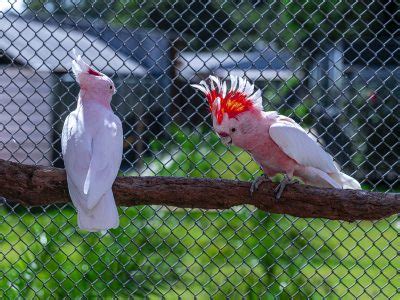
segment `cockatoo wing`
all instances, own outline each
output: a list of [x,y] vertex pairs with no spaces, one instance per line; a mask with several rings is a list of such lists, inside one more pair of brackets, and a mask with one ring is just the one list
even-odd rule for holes
[[97,128],[92,136],[86,128],[85,130],[82,118],[76,110],[66,118],[63,129],[62,136],[62,151],[65,168],[71,181],[81,196],[76,201],[80,201],[79,205],[87,210],[91,210],[98,202],[101,198],[103,194],[110,190],[118,172],[122,158],[123,137],[121,121],[111,112],[107,113],[107,116],[98,117],[93,127]]
[[68,175],[69,183],[69,189],[73,188],[74,190],[73,194],[77,197],[73,197],[74,204],[86,209],[87,207],[84,195],[83,194],[83,184],[87,173],[88,163],[91,157],[91,147],[90,136],[84,132],[84,127],[77,111],[74,111],[69,114],[64,123],[61,140],[62,152],[65,168]]
[[269,129],[269,134],[272,139],[286,155],[293,159],[301,165],[313,167],[328,173],[337,173],[338,171],[331,156],[321,148],[321,146],[316,142],[306,133],[302,127],[297,124],[294,120],[284,116],[279,116],[276,122],[271,125]]
[[123,135],[121,122],[114,114],[110,113],[110,117],[105,118],[103,124],[99,126],[98,130],[93,137],[92,144],[92,153],[87,174],[84,182],[83,193],[88,196],[87,208],[90,210],[96,206],[103,195],[112,188],[113,183],[118,173],[122,158],[123,146]]

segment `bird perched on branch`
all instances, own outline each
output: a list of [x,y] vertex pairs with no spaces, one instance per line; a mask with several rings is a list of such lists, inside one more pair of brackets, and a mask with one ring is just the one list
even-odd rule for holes
[[119,217],[112,190],[112,185],[118,173],[122,158],[123,136],[121,121],[113,112],[110,105],[111,100],[116,91],[113,81],[108,77],[92,68],[83,61],[80,55],[76,55],[74,50],[74,58],[72,62],[72,70],[75,77],[80,86],[80,90],[76,109],[68,115],[63,126],[62,137],[62,152],[67,176],[69,193],[78,213],[78,227],[88,231],[99,231],[119,227]]
[[205,81],[191,85],[205,94],[211,111],[214,129],[221,139],[223,143],[228,145],[233,144],[249,152],[262,168],[264,175],[256,179],[251,186],[251,193],[253,193],[263,181],[268,181],[273,176],[279,173],[283,173],[284,177],[275,191],[275,197],[279,199],[286,185],[296,182],[293,176],[299,177],[306,184],[319,187],[330,187],[342,189],[361,189],[359,182],[353,178],[339,171],[334,163],[333,158],[321,148],[321,146],[310,137],[303,128],[290,118],[279,114],[275,111],[263,112],[261,90],[254,90],[254,85],[245,79],[230,75],[230,82],[229,89],[226,82],[222,82],[214,76],[210,76],[210,86]]

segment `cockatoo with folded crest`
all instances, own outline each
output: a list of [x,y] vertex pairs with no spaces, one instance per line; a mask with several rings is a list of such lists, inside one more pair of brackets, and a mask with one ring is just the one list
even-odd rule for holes
[[111,100],[116,91],[113,81],[108,77],[92,68],[84,62],[80,55],[76,56],[75,50],[72,65],[72,70],[80,87],[76,109],[69,114],[64,123],[62,134],[62,151],[67,177],[69,193],[73,203],[78,213],[78,228],[90,231],[99,231],[119,227],[119,216],[111,188],[118,172],[122,158],[123,136],[121,121],[113,112],[110,105]]
[[341,189],[360,189],[361,187],[358,181],[338,170],[331,156],[321,148],[321,146],[310,137],[303,128],[290,118],[279,114],[275,111],[263,112],[261,90],[255,90],[254,85],[245,79],[234,76],[230,76],[229,90],[227,84],[214,76],[210,76],[210,86],[205,81],[191,85],[205,94],[211,111],[214,130],[225,144],[233,144],[249,152],[262,168],[264,175],[254,181],[251,188],[251,194],[255,191],[261,183],[280,173],[284,173],[284,178],[275,191],[275,197],[279,199],[286,185],[295,182],[294,176],[298,177],[306,184],[319,187],[331,187]]

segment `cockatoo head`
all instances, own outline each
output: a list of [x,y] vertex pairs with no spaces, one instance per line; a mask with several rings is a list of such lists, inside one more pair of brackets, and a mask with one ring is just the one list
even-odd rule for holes
[[223,143],[228,145],[233,144],[244,149],[248,149],[249,143],[256,138],[255,134],[255,130],[261,117],[262,111],[262,99],[260,90],[254,91],[254,85],[249,82],[245,79],[230,75],[230,86],[228,91],[227,82],[221,82],[216,76],[209,76],[210,86],[203,80],[200,83],[191,85],[205,94],[211,111],[214,129],[221,139]]
[[75,77],[80,86],[82,92],[90,95],[90,97],[94,97],[98,95],[102,98],[111,101],[112,96],[116,93],[116,89],[114,84],[112,80],[107,76],[91,67],[82,59],[81,55],[76,55],[75,48],[73,51],[74,59],[72,62],[72,70]]

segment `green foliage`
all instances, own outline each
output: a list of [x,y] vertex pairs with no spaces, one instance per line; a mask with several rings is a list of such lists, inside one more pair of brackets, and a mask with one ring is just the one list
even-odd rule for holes
[[0,230],[3,237],[0,246],[2,257],[0,264],[3,275],[0,281],[0,297],[31,299],[36,295],[42,298],[73,298],[102,296],[107,297],[124,297],[164,296],[168,298],[196,296],[205,300],[211,295],[217,298],[249,296],[279,296],[285,299],[296,295],[301,298],[332,295],[343,297],[347,295],[374,296],[383,293],[388,296],[394,295],[399,282],[396,278],[399,266],[395,245],[399,240],[394,219],[373,224],[366,222],[357,225],[317,220],[307,220],[275,215],[269,215],[244,206],[235,210],[208,212],[156,207],[138,207],[121,210],[121,227],[106,234],[89,234],[75,230],[76,218],[71,207],[64,207],[60,210],[54,208],[43,210],[41,214],[21,210],[20,214],[9,213],[4,206],[0,211],[3,218]]
[[[394,296],[400,283],[397,272],[400,267],[396,246],[400,241],[398,233],[399,220],[395,217],[375,223],[365,222],[353,224],[315,219],[302,219],[286,216],[268,214],[246,205],[223,211],[188,210],[156,206],[144,206],[120,209],[121,227],[106,233],[87,233],[76,229],[76,217],[74,209],[68,206],[28,209],[18,206],[1,205],[0,210],[0,298],[76,298],[107,298],[150,297],[154,299],[162,296],[169,299],[183,298],[218,299],[247,297],[252,298],[323,298]],[[250,180],[259,169],[249,156],[236,148],[226,149],[218,140],[216,136],[205,129],[190,132],[173,127],[170,132],[172,141],[154,140],[151,145],[155,156],[146,159],[147,165],[155,175],[198,176],[233,178],[237,175],[243,180]],[[161,150],[163,145],[168,145],[166,150]]]
[[133,28],[156,28],[180,34],[188,43],[192,49],[211,48],[218,48],[222,47],[228,50],[244,51],[252,48],[257,41],[263,40],[268,42],[272,41],[295,50],[306,40],[311,38],[316,42],[327,36],[333,42],[343,35],[354,36],[363,31],[366,24],[371,22],[381,9],[379,1],[374,1],[372,5],[367,6],[361,1],[352,2],[336,0],[324,1],[307,0],[295,1],[229,1],[220,0],[214,1],[192,1],[188,0],[168,1],[151,0],[147,1],[128,0],[105,1],[79,1],[29,0],[26,6],[40,14],[70,15],[76,17],[83,16],[103,19],[108,22]]
[[308,0],[294,1],[284,0],[285,8],[284,22],[287,24],[290,31],[295,34],[298,41],[304,40],[311,36],[317,43],[323,37],[334,41],[349,29],[349,16],[352,15],[349,2],[339,0],[323,1],[310,1]]
[[[220,143],[218,137],[205,128],[199,128],[194,131],[186,130],[181,130],[173,124],[170,128],[172,142],[167,143],[159,140],[154,140],[150,147],[154,153],[149,157],[145,158],[145,166],[148,170],[145,175],[171,176],[221,178],[232,179],[249,180],[261,170],[258,166],[252,159],[250,155],[238,148],[233,146],[229,149]],[[167,149],[163,150],[162,145]]]

